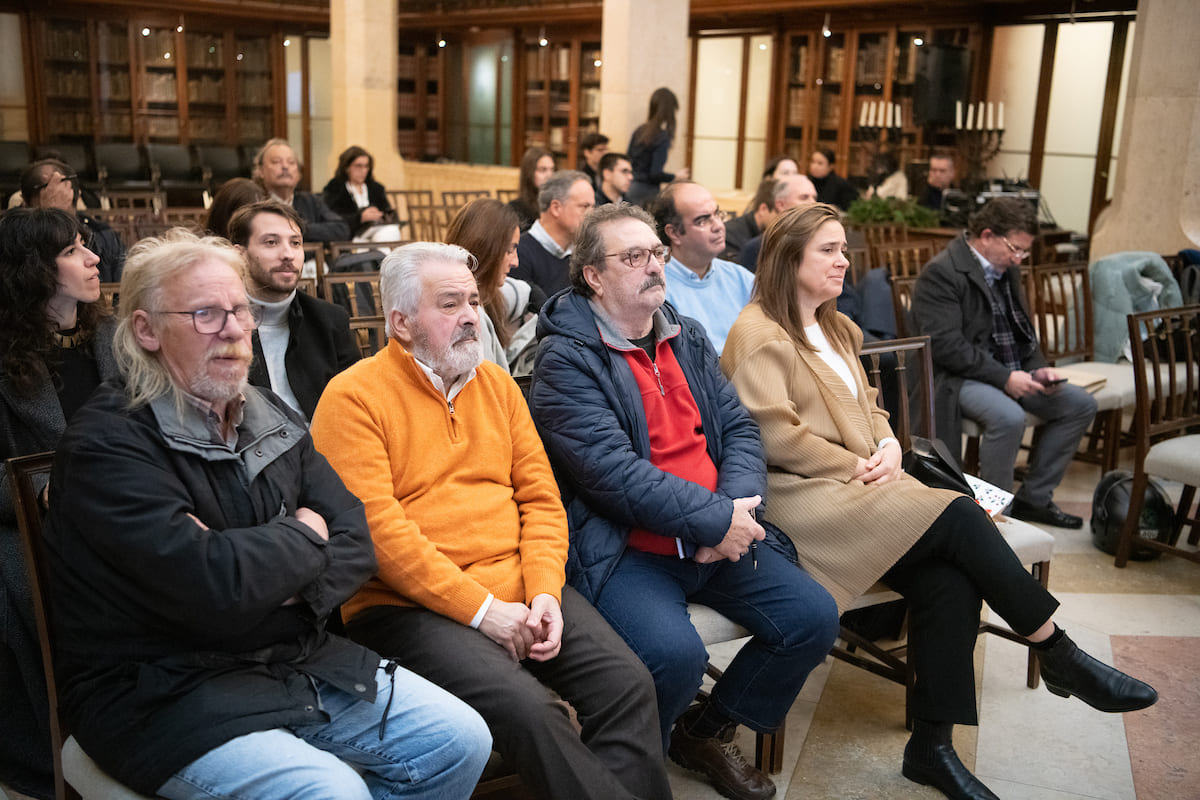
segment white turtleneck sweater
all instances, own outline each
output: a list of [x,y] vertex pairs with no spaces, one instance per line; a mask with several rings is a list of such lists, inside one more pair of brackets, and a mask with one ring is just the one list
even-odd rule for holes
[[263,314],[258,330],[260,342],[262,348],[272,390],[291,407],[303,416],[303,411],[289,384],[285,362],[285,356],[290,336],[288,321],[288,313],[295,296],[294,290],[286,299],[275,302],[268,302],[255,298],[251,300],[262,308]]

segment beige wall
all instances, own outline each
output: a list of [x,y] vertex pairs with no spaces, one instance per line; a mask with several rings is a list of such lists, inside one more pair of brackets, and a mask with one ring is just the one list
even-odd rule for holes
[[29,136],[26,103],[20,17],[16,14],[0,14],[0,140],[28,141]]

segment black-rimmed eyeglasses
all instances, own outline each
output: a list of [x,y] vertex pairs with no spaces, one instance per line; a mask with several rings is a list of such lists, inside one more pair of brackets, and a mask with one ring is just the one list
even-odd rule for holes
[[227,322],[228,316],[232,314],[240,327],[245,331],[251,331],[257,329],[262,317],[262,307],[252,304],[240,304],[231,309],[227,309],[217,306],[208,306],[189,311],[163,311],[155,312],[162,314],[185,315],[191,317],[194,328],[199,334],[216,334],[223,330]]

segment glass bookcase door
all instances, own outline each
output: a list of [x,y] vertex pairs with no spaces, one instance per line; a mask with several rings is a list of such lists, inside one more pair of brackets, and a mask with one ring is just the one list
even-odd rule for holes
[[909,162],[920,158],[923,144],[923,133],[914,116],[914,100],[918,55],[927,38],[926,31],[918,29],[900,29],[897,34],[892,74],[892,103],[899,105],[901,122],[892,150],[902,170]]
[[806,163],[807,136],[812,126],[811,109],[814,87],[812,71],[814,66],[812,37],[806,33],[794,33],[788,36],[787,63],[787,93],[785,109],[783,142],[782,151],[801,164]]
[[187,94],[189,129],[189,142],[203,144],[218,144],[225,142],[228,112],[225,34],[194,31],[189,28],[185,36],[187,76]]
[[886,137],[878,129],[886,127],[894,121],[894,108],[888,104],[890,92],[885,91],[888,63],[888,34],[881,32],[859,32],[857,36],[857,43],[854,75],[849,158],[843,177],[867,178],[871,159],[879,150],[881,139]]
[[142,88],[141,102],[138,109],[139,119],[146,141],[178,142],[180,135],[181,109],[179,99],[177,68],[179,57],[177,32],[175,26],[150,25],[141,25],[137,32]]
[[259,145],[274,136],[274,99],[271,68],[271,38],[267,36],[238,36],[235,41],[235,69],[237,88],[236,98],[238,113],[237,138],[240,143]]
[[824,45],[821,61],[815,82],[819,93],[819,100],[816,124],[815,148],[838,149],[838,144],[841,110],[844,92],[846,47],[845,34],[835,33],[823,39]]
[[47,110],[46,121],[51,140],[72,140],[89,138],[93,135],[91,97],[90,46],[86,21],[81,20],[49,19],[44,25],[43,86]]
[[97,139],[131,141],[133,134],[131,71],[129,29],[126,22],[101,21],[96,23],[96,46],[95,59],[98,79],[97,108],[95,135]]
[[600,41],[586,41],[581,44],[579,74],[579,96],[577,116],[577,140],[588,132],[599,132],[601,99],[600,89],[601,75],[603,66]]

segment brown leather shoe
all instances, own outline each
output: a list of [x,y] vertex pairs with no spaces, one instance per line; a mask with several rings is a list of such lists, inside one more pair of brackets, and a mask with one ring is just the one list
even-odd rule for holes
[[736,726],[731,725],[717,738],[700,738],[691,736],[687,731],[688,724],[698,715],[701,706],[695,706],[682,715],[673,727],[668,754],[673,761],[683,767],[703,774],[722,796],[736,800],[764,800],[775,796],[776,788],[772,781],[761,771],[748,763],[733,740]]

